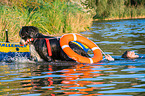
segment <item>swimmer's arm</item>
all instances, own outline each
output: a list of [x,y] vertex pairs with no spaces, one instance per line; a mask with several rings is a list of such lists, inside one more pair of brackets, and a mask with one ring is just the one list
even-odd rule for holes
[[105,59],[107,59],[109,61],[114,61],[114,57],[113,59],[112,56],[111,57],[108,53],[106,56],[105,54]]

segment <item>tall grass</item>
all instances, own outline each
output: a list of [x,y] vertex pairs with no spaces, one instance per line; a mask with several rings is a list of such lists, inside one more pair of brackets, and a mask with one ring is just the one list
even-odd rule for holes
[[20,37],[19,36],[19,30],[20,30],[22,26],[35,26],[39,28],[40,32],[48,35],[49,34],[60,34],[74,32],[78,32],[83,31],[90,27],[92,22],[92,18],[90,14],[85,13],[80,7],[70,2],[66,2],[65,0],[54,0],[56,1],[46,0],[3,0],[5,1],[1,2],[0,10],[0,26],[1,24],[0,31],[0,41],[4,41],[5,39],[5,30],[8,29],[9,33],[9,40],[13,42],[19,42]]
[[[145,18],[145,0],[86,0],[82,3],[84,4],[88,7],[90,8],[94,8],[96,11],[96,16],[95,14],[94,19],[117,19],[132,18],[141,18],[139,17]],[[93,5],[91,4],[94,3]]]

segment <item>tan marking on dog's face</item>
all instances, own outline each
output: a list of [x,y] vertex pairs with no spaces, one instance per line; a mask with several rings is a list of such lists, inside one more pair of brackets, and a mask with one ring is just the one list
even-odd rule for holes
[[20,42],[20,44],[24,45],[26,42],[24,39],[21,39]]

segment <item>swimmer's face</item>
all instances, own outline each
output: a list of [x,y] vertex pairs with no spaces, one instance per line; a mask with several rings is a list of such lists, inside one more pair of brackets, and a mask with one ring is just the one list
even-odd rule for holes
[[133,51],[128,51],[127,54],[127,58],[131,58],[132,59],[140,57],[139,56],[134,54],[136,53]]

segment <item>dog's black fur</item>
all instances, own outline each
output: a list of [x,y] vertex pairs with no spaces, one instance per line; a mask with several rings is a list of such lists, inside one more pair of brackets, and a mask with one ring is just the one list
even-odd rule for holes
[[[26,41],[27,39],[34,38],[34,41],[30,42],[33,44],[31,45],[34,45],[36,51],[39,55],[44,61],[51,61],[60,60],[71,61],[69,60],[73,61],[72,59],[67,56],[65,52],[61,49],[59,42],[60,39],[55,37],[47,36],[44,35],[40,33],[39,32],[38,28],[37,28],[33,26],[26,26],[22,27],[22,28],[19,33],[20,37]],[[86,57],[89,57],[89,55],[81,48],[77,45],[71,42],[69,42],[70,49],[71,47],[72,49],[72,50],[76,52],[76,53]],[[50,46],[51,46],[52,56],[49,56],[48,54],[46,42],[45,38],[49,38]]]

